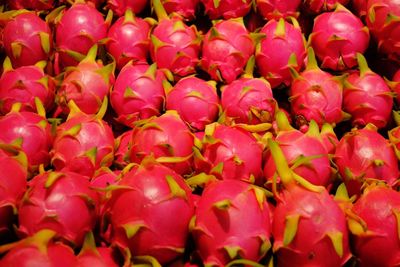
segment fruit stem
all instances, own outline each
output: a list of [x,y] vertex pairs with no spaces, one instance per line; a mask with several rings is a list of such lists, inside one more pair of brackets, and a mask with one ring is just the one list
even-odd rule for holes
[[165,10],[160,0],[153,0],[153,7],[156,14],[159,22],[162,20],[167,19],[169,19],[168,15]]

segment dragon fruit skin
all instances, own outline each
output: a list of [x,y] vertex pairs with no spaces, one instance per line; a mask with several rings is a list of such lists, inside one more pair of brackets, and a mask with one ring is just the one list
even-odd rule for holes
[[189,233],[189,223],[194,213],[194,205],[190,188],[186,185],[184,179],[175,172],[167,167],[152,162],[148,162],[128,171],[119,182],[120,189],[116,188],[112,193],[112,195],[107,205],[108,209],[105,216],[109,216],[109,221],[111,225],[111,242],[123,248],[129,248],[133,256],[141,256],[148,255],[156,258],[158,262],[163,265],[183,253]]
[[[298,23],[293,18],[291,24],[283,19],[278,20],[280,21],[271,20],[264,25],[260,32],[267,36],[257,44],[256,51],[256,63],[259,69],[260,74],[270,83],[272,88],[275,88],[282,84],[288,86],[292,83],[292,77],[289,68],[291,67],[299,71],[302,69],[306,55],[305,41]],[[271,51],[276,51],[276,53],[271,53]]]
[[53,231],[49,230],[43,230],[34,235],[10,244],[5,245],[0,247],[0,252],[7,252],[0,261],[0,267],[7,267],[13,266],[24,267],[39,266],[46,267],[51,267],[55,266],[64,267],[73,267],[78,266],[78,263],[72,248],[60,242],[53,241],[53,237],[57,234]]
[[273,97],[271,88],[268,82],[261,78],[251,78],[243,77],[221,88],[222,93],[221,96],[221,106],[223,111],[228,118],[232,118],[236,123],[253,124],[268,123],[273,120],[275,112],[276,102]]
[[0,79],[0,114],[6,114],[11,111],[12,105],[16,103],[21,103],[20,111],[30,111],[37,112],[35,102],[35,96],[43,103],[45,110],[51,110],[54,104],[55,84],[53,78],[45,74],[43,68],[38,64],[30,66],[24,66],[14,69],[7,66],[9,61],[6,58],[5,62],[4,71]]
[[97,217],[96,204],[98,201],[96,193],[90,187],[89,178],[80,174],[66,171],[60,172],[50,171],[34,177],[29,183],[29,188],[20,204],[18,211],[19,226],[18,231],[20,235],[32,235],[42,229],[50,229],[55,231],[59,237],[75,246],[82,246],[86,233],[94,228]]
[[122,169],[128,165],[129,163],[129,156],[130,142],[132,138],[132,136],[133,130],[127,130],[116,138],[115,139],[114,160],[114,164],[118,169]]
[[139,64],[127,63],[117,77],[113,88],[110,94],[111,105],[118,116],[117,120],[129,127],[133,127],[136,121],[160,115],[164,105],[165,95],[163,84],[166,78],[162,71],[158,70],[156,65]]
[[178,81],[172,89],[168,93],[166,97],[166,110],[176,110],[182,119],[195,131],[200,130],[200,131],[204,130],[205,126],[213,122],[217,119],[219,111],[219,98],[216,91],[216,85],[211,82],[207,82],[197,77],[185,77]]
[[54,0],[6,0],[10,8],[10,9],[15,10],[26,9],[38,11],[48,10],[52,9],[54,4]]
[[186,20],[192,20],[194,19],[198,4],[199,4],[200,0],[161,0],[162,3],[165,9],[168,14],[175,13],[179,14],[181,16]]
[[360,267],[391,266],[396,266],[400,264],[400,251],[398,226],[399,222],[400,198],[400,193],[387,187],[386,185],[370,185],[365,188],[363,193],[353,206],[352,211],[357,217],[357,219],[349,218],[349,228],[353,234],[354,243],[353,244],[353,251]]
[[359,17],[364,20],[367,13],[367,10],[368,0],[367,1],[363,0],[351,0],[351,6],[355,14]]
[[353,72],[346,78],[346,82],[344,83],[343,106],[344,111],[350,113],[353,126],[359,127],[363,127],[369,123],[373,124],[378,128],[384,128],[391,119],[393,100],[391,90],[382,77],[369,69],[363,56],[360,54],[358,55],[359,61],[360,71]]
[[222,180],[229,179],[241,180],[246,182],[260,184],[262,179],[262,147],[252,135],[247,131],[237,126],[232,127],[214,123],[216,124],[207,125],[201,149],[194,147],[195,151],[194,163],[196,172],[200,173],[203,172],[213,175]]
[[395,0],[369,0],[367,4],[367,12],[366,21],[367,25],[370,30],[372,35],[376,41],[378,46],[378,50],[383,53],[387,55],[391,59],[400,62],[400,50],[399,46],[400,38],[400,7],[399,3]]
[[172,169],[176,172],[181,175],[187,174],[191,172],[193,159],[192,154],[192,148],[194,145],[194,137],[189,128],[179,116],[176,111],[171,110],[158,117],[153,117],[133,129],[130,152],[130,161],[136,163],[140,164],[145,157],[152,156],[156,159],[165,160],[164,164]]
[[400,104],[400,67],[395,73],[393,77],[393,81],[394,83],[392,88],[391,88],[394,93],[395,93],[395,97],[397,104]]
[[134,14],[138,14],[143,11],[146,6],[148,2],[147,0],[107,0],[107,7],[113,11],[117,16],[123,16],[125,12],[129,9],[131,9]]
[[197,250],[204,264],[208,266],[224,266],[233,260],[239,258],[258,262],[268,251],[271,246],[270,240],[271,234],[271,213],[264,194],[260,188],[238,180],[222,180],[213,182],[206,186],[200,198],[196,208],[194,223],[192,233]]
[[399,176],[399,168],[395,152],[390,142],[378,133],[375,126],[370,124],[362,129],[355,129],[347,133],[341,138],[334,155],[333,159],[344,182],[350,195],[356,195],[360,194],[360,187],[365,180],[371,178],[385,181],[390,186],[394,186]]
[[81,3],[77,2],[64,12],[56,25],[56,47],[59,52],[59,63],[61,68],[69,66],[76,66],[79,62],[88,52],[90,48],[101,40],[107,37],[108,23],[104,19],[101,13],[91,4]]
[[305,9],[308,13],[313,14],[321,14],[321,13],[334,10],[339,4],[343,5],[347,5],[348,4],[350,0],[304,0],[302,4],[303,9]]
[[293,17],[298,17],[299,14],[298,9],[301,4],[301,0],[292,0],[288,1],[274,0],[256,0],[257,10],[265,19],[270,20],[274,20],[272,19],[279,20],[280,18]]
[[228,19],[244,17],[250,11],[252,2],[249,0],[214,0],[216,1],[210,0],[201,0],[201,1],[205,8],[205,12],[211,20],[219,19],[222,18],[226,20]]
[[98,168],[103,167],[110,167],[113,161],[114,147],[114,138],[111,127],[106,122],[94,115],[78,114],[69,119],[65,122],[57,127],[55,138],[53,143],[53,147],[50,152],[52,165],[58,170],[66,170],[79,173],[91,177]]
[[342,121],[345,117],[343,110],[342,112],[343,92],[343,85],[339,78],[334,76],[331,74],[320,69],[317,64],[312,48],[309,49],[308,63],[306,69],[299,74],[296,74],[290,88],[290,97],[292,113],[295,117],[296,124],[302,129],[307,127],[307,123],[312,120],[316,121],[320,127],[325,123],[335,124]]
[[323,68],[328,68],[336,71],[340,71],[351,68],[357,65],[357,53],[364,53],[368,47],[370,38],[368,28],[364,25],[360,19],[345,8],[340,5],[332,12],[326,12],[316,17],[314,21],[314,26],[310,37],[310,42],[315,51],[316,56],[322,61],[321,66]]
[[17,68],[22,66],[33,65],[40,61],[47,60],[51,54],[53,45],[52,42],[51,31],[46,22],[33,12],[24,12],[17,15],[8,21],[3,31],[3,41],[5,50],[7,55],[11,60],[13,67]]
[[243,69],[252,54],[253,56],[255,50],[254,43],[249,33],[243,23],[243,19],[237,19],[223,20],[218,22],[208,31],[203,40],[201,66],[211,77],[214,80],[229,83],[235,80],[243,71]]
[[116,61],[117,68],[120,70],[131,60],[139,62],[146,62],[149,49],[150,37],[150,25],[144,20],[134,16],[131,10],[127,10],[124,16],[119,18],[116,22],[112,24],[108,32],[108,40],[106,44],[107,51],[113,56]]

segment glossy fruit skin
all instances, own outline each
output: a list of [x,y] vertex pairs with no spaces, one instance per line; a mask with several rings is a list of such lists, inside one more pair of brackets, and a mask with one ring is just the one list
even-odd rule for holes
[[195,19],[196,11],[200,2],[200,0],[171,0],[165,1],[167,0],[163,0],[161,1],[167,13],[170,14],[174,12],[178,14],[184,18],[186,20],[191,20]]
[[6,0],[11,9],[15,10],[24,9],[34,10],[38,11],[45,10],[49,10],[53,8],[54,4],[54,0],[45,0],[47,1],[39,0]]
[[336,8],[337,4],[346,5],[348,4],[350,0],[304,0],[302,4],[303,7],[306,11],[307,12],[311,14],[321,14],[321,13],[334,10]]
[[145,0],[107,0],[107,6],[118,16],[123,16],[127,9],[131,9],[132,10],[134,14],[138,14],[143,11],[149,1]]
[[234,0],[220,0],[216,1],[206,0],[201,0],[201,1],[205,7],[205,11],[208,16],[211,20],[222,18],[226,20],[227,19],[244,17],[250,10],[251,6],[251,1],[247,0],[242,1]]
[[280,0],[257,0],[256,2],[257,6],[257,10],[262,16],[268,20],[277,19],[277,20],[282,17],[284,18],[289,17],[297,17],[299,14],[298,10],[301,4],[301,0],[282,1]]
[[398,69],[395,73],[393,77],[394,85],[395,86],[391,87],[392,91],[395,92],[395,99],[397,104],[400,104],[400,69]]

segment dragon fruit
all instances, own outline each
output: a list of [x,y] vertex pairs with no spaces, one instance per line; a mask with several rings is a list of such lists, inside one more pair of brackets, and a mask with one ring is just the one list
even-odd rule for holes
[[72,5],[77,2],[80,2],[90,4],[97,8],[101,8],[99,7],[106,1],[104,0],[59,0],[60,3],[64,4],[68,4]]
[[131,9],[134,14],[138,14],[144,10],[147,5],[148,1],[146,0],[107,0],[107,7],[111,10],[118,16],[123,16],[125,12],[129,9]]
[[194,137],[189,128],[179,116],[176,111],[171,110],[158,117],[153,117],[140,123],[133,129],[130,152],[130,161],[136,163],[141,163],[146,157],[151,156],[155,158],[158,162],[163,163],[178,173],[182,175],[190,173],[192,168],[192,161],[193,157],[192,148],[194,145]]
[[322,143],[329,155],[330,154],[334,154],[337,146],[339,142],[338,138],[336,134],[333,129],[332,125],[328,123],[324,123],[326,124],[323,124],[320,132],[320,135],[322,139]]
[[338,5],[344,5],[348,4],[350,0],[304,0],[302,4],[303,9],[307,12],[313,14],[321,14],[321,13],[334,10]]
[[211,81],[207,82],[197,77],[185,77],[178,81],[174,87],[168,90],[166,98],[166,110],[176,110],[182,119],[195,131],[204,130],[205,126],[213,122],[217,119],[219,111],[219,99],[217,93],[215,82]]
[[162,165],[152,162],[150,158],[148,161],[136,166],[126,172],[116,187],[110,188],[112,195],[107,204],[108,208],[105,217],[110,222],[111,232],[111,242],[123,248],[129,248],[133,256],[152,256],[162,265],[183,254],[189,231],[189,223],[194,213],[194,207],[191,190],[185,183],[184,179],[172,170]]
[[363,193],[353,206],[352,211],[353,216],[349,217],[349,228],[353,235],[354,239],[353,251],[360,267],[385,266],[396,266],[400,264],[399,223],[400,225],[400,193],[392,189],[381,183],[373,183],[365,188]]
[[152,116],[159,116],[164,106],[165,94],[163,85],[166,83],[166,78],[163,72],[157,69],[156,63],[150,66],[145,63],[137,64],[130,62],[122,69],[117,78],[110,94],[111,101],[111,105],[118,116],[117,120],[122,123],[130,127],[134,127],[134,123],[139,120],[146,119]]
[[80,110],[88,114],[94,114],[98,112],[104,100],[107,96],[115,79],[113,74],[115,66],[113,62],[105,66],[98,62],[96,62],[97,45],[94,45],[89,51],[86,57],[75,67],[70,67],[65,73],[60,88],[58,89],[56,99],[59,106],[65,114],[69,114],[69,109],[68,105],[69,101],[73,100]]
[[11,60],[13,67],[17,68],[22,66],[33,65],[39,61],[47,60],[52,52],[52,46],[53,48],[51,32],[48,24],[33,12],[23,11],[17,11],[14,16],[7,23],[3,31],[3,41],[5,50],[7,55]]
[[191,20],[195,18],[195,16],[198,4],[199,4],[200,0],[161,0],[161,2],[165,9],[168,14],[175,13],[176,13],[181,16],[186,20]]
[[271,246],[270,240],[271,234],[271,217],[265,194],[261,188],[238,180],[223,180],[209,183],[204,190],[196,208],[193,225],[191,230],[195,241],[196,248],[203,262],[207,266],[225,266],[229,263],[232,264],[237,260],[237,264],[244,263],[245,265],[247,260],[257,262],[266,255]]
[[388,140],[378,133],[376,128],[373,124],[369,124],[362,129],[354,129],[343,136],[337,146],[333,159],[338,169],[339,174],[346,185],[349,195],[356,195],[360,194],[360,189],[363,182],[369,179],[376,179],[385,181],[391,186],[395,185],[399,176],[399,171],[398,162],[392,146]]
[[108,186],[116,184],[119,180],[121,171],[113,171],[111,170],[107,167],[103,167],[95,171],[93,176],[90,180],[90,188],[97,192],[98,200],[97,209],[100,216],[102,215],[104,211],[104,207],[107,200],[107,194],[106,189]]
[[367,10],[368,0],[352,0],[351,2],[351,6],[354,11],[355,14],[359,17],[364,20],[367,13]]
[[195,24],[189,27],[183,22],[181,17],[172,15],[170,19],[162,5],[160,0],[154,0],[154,8],[159,21],[151,33],[150,52],[152,60],[156,63],[159,68],[169,70],[179,78],[195,73],[195,68],[198,63],[201,44],[201,38],[199,33],[198,33]]
[[400,45],[399,47],[400,39],[400,6],[397,0],[369,0],[367,4],[367,14],[366,19],[367,25],[370,30],[372,35],[375,39],[377,43],[379,51],[387,55],[391,59],[400,62]]
[[27,159],[24,152],[16,147],[4,144],[0,144],[0,216],[0,239],[12,229],[12,225],[14,222],[14,216],[17,210],[17,207],[27,188],[27,180],[28,174],[27,165]]
[[103,167],[110,167],[113,161],[114,149],[114,138],[111,127],[102,119],[108,102],[104,101],[103,105],[98,114],[94,115],[88,115],[81,112],[78,107],[71,102],[70,107],[72,109],[67,121],[57,127],[52,150],[50,152],[52,165],[58,170],[66,170],[79,173],[91,177],[98,168]]
[[221,105],[224,115],[228,121],[231,120],[236,123],[253,124],[270,123],[273,119],[275,115],[275,109],[277,104],[273,96],[270,85],[264,78],[253,78],[253,70],[255,61],[254,57],[251,57],[246,67],[245,74],[240,78],[227,85],[221,87],[222,94],[221,95]]
[[115,141],[114,164],[118,169],[122,169],[128,165],[129,161],[129,156],[130,142],[132,138],[132,136],[133,130],[127,130],[116,138]]
[[363,127],[369,123],[373,124],[378,128],[384,128],[390,120],[392,111],[393,101],[393,97],[389,87],[381,76],[370,70],[365,59],[362,54],[357,54],[358,63],[359,67],[359,71],[353,72],[346,78],[346,82],[344,83],[343,106],[344,111],[350,113],[353,126],[359,127]]
[[59,54],[56,64],[62,69],[68,66],[76,66],[85,56],[93,45],[98,44],[103,39],[107,37],[107,31],[111,20],[111,16],[109,16],[104,20],[103,16],[93,5],[85,3],[81,1],[76,1],[69,9],[60,11],[55,20],[56,22],[56,48]]
[[280,18],[293,17],[298,17],[299,13],[298,10],[301,4],[302,0],[289,0],[285,1],[277,0],[256,0],[256,9],[265,19],[270,20],[274,20],[272,19],[279,20]]
[[90,189],[90,183],[87,177],[80,174],[66,171],[59,172],[53,171],[50,171],[40,174],[29,181],[29,188],[23,198],[19,206],[18,212],[19,226],[18,231],[21,236],[28,235],[32,235],[43,229],[48,229],[56,231],[58,237],[73,245],[78,247],[82,245],[87,232],[94,229],[97,217],[96,204],[98,203],[96,192]]
[[309,41],[314,49],[316,55],[322,62],[321,67],[339,71],[349,69],[357,65],[357,61],[356,57],[357,53],[364,53],[368,47],[370,38],[368,28],[364,26],[361,20],[347,9],[341,5],[338,5],[335,11],[323,13],[315,18],[314,25],[311,35],[309,37]]
[[[297,72],[302,69],[306,55],[305,41],[298,23],[295,19],[291,19],[292,24],[281,18],[279,21],[271,20],[261,29],[261,33],[265,34],[265,38],[258,43],[256,47],[256,63],[262,76],[270,82],[272,88],[275,88],[281,85],[289,86],[293,80],[289,69],[294,68]],[[271,53],[271,51],[276,51],[275,53]]]
[[8,252],[0,259],[0,267],[11,267],[9,266],[28,267],[36,266],[51,267],[55,266],[62,267],[78,266],[77,258],[75,256],[72,248],[60,242],[55,241],[56,232],[47,229],[40,231],[34,235],[18,241],[0,247],[0,253]]
[[54,104],[55,84],[53,78],[44,73],[44,62],[39,62],[31,66],[24,66],[14,69],[12,67],[9,58],[5,58],[3,65],[3,73],[0,79],[0,114],[6,114],[11,111],[11,107],[16,103],[20,103],[21,107],[20,108],[21,111],[30,111],[37,112],[35,102],[35,98],[38,98],[44,106],[46,110],[51,110]]
[[[284,113],[280,111],[275,115],[279,130],[275,139],[275,140],[280,146],[289,166],[293,172],[302,177],[309,182],[315,185],[320,185],[326,187],[330,186],[332,183],[332,172],[328,152],[324,146],[319,132],[318,125],[312,121],[307,132],[305,133],[295,129],[290,125]],[[270,151],[267,151],[264,162],[264,175],[268,182],[271,183],[276,171],[276,167]]]
[[146,62],[149,48],[150,38],[149,36],[150,32],[150,27],[149,23],[142,19],[134,16],[134,15],[130,9],[128,9],[123,17],[120,17],[116,22],[112,24],[108,32],[108,39],[106,43],[107,51],[113,56],[116,61],[116,65],[119,70],[130,61]]
[[292,112],[295,117],[295,121],[301,130],[306,130],[309,120],[315,120],[320,127],[325,123],[335,124],[343,120],[348,116],[342,111],[343,93],[343,87],[341,77],[336,77],[331,74],[320,69],[317,64],[313,49],[310,47],[308,51],[308,60],[306,69],[299,74],[292,69],[292,72],[294,79],[290,88],[290,97]]
[[271,152],[277,168],[277,173],[281,179],[284,187],[280,193],[276,192],[276,196],[277,204],[274,210],[273,216],[272,233],[274,240],[273,250],[277,258],[277,262],[279,267],[292,266],[343,266],[351,257],[349,246],[349,235],[346,223],[346,217],[339,205],[328,192],[324,187],[312,185],[303,178],[294,173],[290,168],[282,151],[277,143],[269,139],[269,148]]
[[55,0],[6,0],[6,1],[11,9],[16,10],[26,9],[39,11],[48,10],[52,9],[54,5]]
[[240,18],[245,16],[250,11],[252,2],[249,0],[201,0],[201,1],[205,8],[205,12],[211,20],[213,20],[221,18],[225,19]]
[[393,83],[389,83],[390,86],[392,91],[395,93],[395,98],[398,105],[400,105],[400,67],[396,72],[393,77]]
[[223,20],[215,23],[205,36],[203,41],[202,52],[201,67],[210,75],[213,80],[229,83],[235,80],[243,71],[243,69],[249,59],[254,53],[254,41],[244,25],[242,17],[235,19]]
[[195,169],[197,173],[204,172],[215,176],[219,179],[234,179],[259,184],[262,182],[262,153],[263,147],[248,131],[238,126],[228,126],[215,123],[206,126],[205,135],[201,144],[197,144],[194,148],[195,154],[194,159]]

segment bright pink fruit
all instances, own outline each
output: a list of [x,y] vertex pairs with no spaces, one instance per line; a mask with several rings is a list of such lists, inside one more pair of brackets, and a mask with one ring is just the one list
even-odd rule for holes
[[18,14],[6,23],[3,33],[3,40],[6,53],[11,60],[13,66],[18,67],[22,66],[33,65],[42,60],[47,60],[52,52],[52,38],[50,29],[46,22],[33,12],[23,12]]
[[130,142],[132,138],[132,136],[133,130],[127,130],[116,138],[115,143],[114,164],[119,168],[122,169],[128,165],[129,163],[129,158]]
[[107,0],[107,6],[118,16],[123,16],[125,12],[129,9],[131,9],[134,14],[139,14],[146,6],[148,2],[147,0]]
[[149,48],[150,38],[149,40],[150,25],[142,19],[134,16],[131,10],[129,8],[123,17],[121,17],[114,23],[113,23],[108,32],[108,37],[109,39],[106,44],[107,50],[114,58],[116,60],[117,68],[120,69],[130,61],[130,60],[142,62],[146,62]]
[[351,6],[355,12],[355,14],[359,16],[362,19],[364,19],[367,13],[367,8],[368,0],[351,0]]
[[78,247],[82,245],[86,233],[94,228],[96,222],[97,214],[96,210],[97,198],[96,192],[90,189],[90,184],[87,176],[71,172],[59,172],[51,171],[39,175],[33,178],[29,183],[29,189],[20,204],[18,217],[19,221],[19,225],[18,232],[22,235],[32,235],[43,229],[50,229],[56,232],[57,236]]
[[321,67],[331,69],[335,71],[349,69],[357,65],[356,53],[364,53],[368,47],[369,43],[369,31],[367,27],[363,25],[362,21],[343,6],[339,5],[333,12],[327,12],[320,15],[315,18],[313,30],[310,36],[311,44],[315,51],[316,56],[322,61]]
[[165,75],[159,70],[157,68],[156,63],[150,66],[146,64],[136,64],[128,63],[121,71],[118,75],[110,95],[111,99],[111,105],[118,116],[117,120],[122,123],[130,127],[133,127],[136,121],[148,118],[152,116],[158,116],[163,108],[165,96],[163,84],[166,79]]
[[204,264],[211,266],[223,266],[236,259],[245,259],[257,262],[267,253],[271,246],[270,240],[271,230],[271,217],[269,208],[264,193],[260,188],[241,181],[233,180],[214,181],[207,185],[204,190],[196,208],[194,226],[192,230],[197,250]]
[[393,92],[395,92],[395,97],[397,104],[400,104],[400,67],[394,75],[393,78],[393,83],[394,81],[392,88]]
[[167,93],[166,104],[166,110],[176,110],[182,119],[195,131],[200,130],[204,130],[205,126],[213,122],[217,119],[219,111],[219,99],[216,90],[216,84],[212,82],[207,82],[201,79],[194,77],[185,77],[177,82],[175,86]]
[[312,14],[319,14],[327,11],[331,11],[335,9],[336,8],[338,4],[345,5],[350,1],[348,0],[304,0],[302,4],[304,10]]
[[95,171],[93,176],[90,180],[90,186],[96,193],[98,197],[97,210],[99,215],[102,215],[104,211],[104,207],[107,200],[107,191],[105,191],[108,186],[113,185],[117,183],[120,177],[119,178],[120,171],[112,171],[107,167],[103,167]]
[[152,256],[164,266],[165,264],[183,253],[189,233],[189,223],[194,213],[194,207],[191,190],[185,183],[184,179],[179,175],[170,169],[164,166],[150,162],[136,166],[125,174],[114,191],[107,205],[108,209],[106,215],[109,220],[111,229],[111,242],[125,248],[129,248],[133,256]]
[[199,5],[200,0],[161,0],[162,3],[167,13],[170,14],[173,12],[177,13],[185,19],[190,20],[194,19],[197,9],[198,3]]
[[54,8],[54,0],[5,0],[7,1],[10,8],[10,9],[15,10],[26,9],[38,11],[45,10],[49,10]]
[[257,11],[265,18],[268,20],[277,19],[277,20],[282,17],[284,18],[289,17],[296,17],[299,15],[298,8],[299,8],[301,4],[301,0],[284,0],[286,1],[278,0],[257,0],[256,3],[257,7]]
[[227,19],[244,17],[250,10],[252,1],[248,0],[201,0],[205,8],[205,12],[211,20],[222,18]]
[[343,181],[345,182],[349,195],[359,194],[361,186],[366,179],[376,179],[385,181],[391,186],[395,185],[399,176],[399,171],[398,162],[392,146],[389,141],[377,132],[375,127],[371,124],[362,129],[356,129],[345,134],[341,139],[336,149],[336,152],[333,158]]
[[[261,75],[270,82],[272,88],[275,88],[281,85],[289,86],[293,80],[290,71],[290,67],[298,71],[302,69],[306,55],[305,41],[300,28],[296,20],[292,18],[292,24],[281,18],[279,21],[271,20],[259,31],[266,36],[259,42],[256,48],[256,62]],[[270,52],[274,50],[274,54]]]
[[167,112],[159,117],[153,117],[137,126],[133,130],[131,143],[130,156],[130,162],[141,163],[146,157],[151,156],[163,163],[181,175],[190,173],[192,168],[192,148],[194,144],[194,137],[189,128],[179,116],[176,112],[171,110]]
[[79,266],[86,267],[92,266],[95,267],[116,267],[120,266],[115,256],[114,250],[110,247],[96,247],[95,238],[92,232],[90,232],[86,235],[84,243],[77,257],[78,263],[79,261]]

